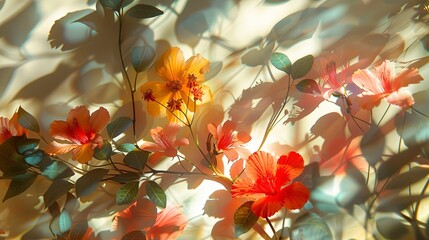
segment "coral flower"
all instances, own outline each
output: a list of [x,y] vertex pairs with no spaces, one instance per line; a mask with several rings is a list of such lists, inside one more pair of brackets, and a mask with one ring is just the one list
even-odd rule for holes
[[243,147],[242,146],[243,144],[248,142],[251,140],[251,136],[244,132],[235,132],[236,125],[232,121],[228,120],[222,125],[208,124],[208,130],[213,136],[217,140],[216,145],[217,151],[221,151],[225,154],[229,161],[236,160],[239,156],[246,157],[250,155],[250,151]]
[[125,235],[126,233],[138,230],[144,231],[146,235],[146,239],[158,239],[162,240],[167,239],[175,239],[180,235],[181,235],[187,224],[187,219],[179,207],[172,207],[170,206],[164,209],[157,214],[155,205],[149,200],[144,198],[141,198],[121,212],[116,213],[113,223],[113,230],[121,235]]
[[325,54],[321,58],[320,62],[319,69],[321,80],[321,84],[319,88],[324,99],[329,99],[333,93],[341,94],[340,92],[346,81],[346,75],[348,70],[348,66],[345,66],[342,71],[337,73],[337,66],[335,58],[333,54]]
[[143,141],[140,147],[141,149],[149,151],[154,152],[149,159],[149,163],[154,164],[163,156],[171,157],[175,157],[177,155],[177,151],[176,147],[190,144],[189,143],[189,139],[185,138],[176,139],[176,135],[180,128],[180,125],[172,123],[169,123],[164,129],[160,126],[150,130],[150,134],[155,143],[151,142]]
[[[188,119],[192,116],[196,106],[207,102],[212,99],[212,94],[209,88],[205,85],[201,85],[205,79],[204,74],[209,70],[209,62],[199,54],[190,58],[185,62],[183,53],[178,47],[172,47],[166,52],[156,65],[156,72],[165,82],[146,82],[140,89],[143,97],[147,102],[147,110],[153,116],[163,116],[167,115],[168,121],[176,123],[188,123]],[[166,104],[177,103],[184,103],[179,105],[176,105],[172,108]]]
[[[99,133],[107,124],[110,120],[110,116],[108,112],[105,108],[101,107],[90,115],[89,110],[82,105],[70,110],[66,121],[62,121],[58,120],[53,122],[50,126],[50,135],[56,140],[50,143],[46,148],[46,152],[51,154],[58,155],[64,154],[72,151],[72,159],[84,164],[91,160],[94,152],[94,147],[102,147],[103,143],[103,139]],[[56,142],[59,141],[65,141],[62,143]]]
[[296,152],[290,152],[289,155],[282,155],[276,163],[272,155],[266,152],[258,151],[249,156],[246,166],[245,172],[246,176],[237,180],[233,185],[231,191],[233,197],[247,197],[254,201],[251,208],[256,215],[264,218],[272,216],[283,207],[290,209],[297,209],[302,208],[309,198],[309,190],[302,184],[298,182],[289,183],[301,174],[304,168],[304,162],[302,157]]
[[370,109],[380,104],[381,99],[386,98],[387,102],[403,108],[408,108],[414,104],[414,100],[411,94],[407,91],[402,89],[402,87],[406,87],[407,85],[420,82],[422,79],[417,69],[405,69],[396,76],[395,63],[385,60],[378,66],[373,68],[371,71],[367,69],[362,70],[358,70],[353,74],[352,79],[355,84],[364,90],[362,94],[358,95],[357,100],[358,104],[363,108]]
[[0,117],[0,144],[7,140],[8,139],[13,136],[20,136],[24,134],[26,134],[26,130],[20,125],[19,126],[17,113],[16,111],[10,120],[9,119],[4,117]]

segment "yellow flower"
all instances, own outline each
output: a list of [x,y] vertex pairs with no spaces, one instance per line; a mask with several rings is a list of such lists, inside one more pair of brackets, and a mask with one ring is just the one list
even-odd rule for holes
[[[209,61],[198,54],[190,58],[185,62],[183,52],[177,47],[172,47],[166,52],[158,62],[156,66],[156,72],[165,82],[148,82],[141,86],[140,90],[143,95],[143,99],[147,102],[147,110],[153,116],[158,116],[162,117],[167,116],[168,122],[181,123],[188,123],[195,111],[195,106],[211,101],[212,94],[208,86],[201,85],[205,79],[204,75],[209,69]],[[172,103],[176,103],[172,108]]]

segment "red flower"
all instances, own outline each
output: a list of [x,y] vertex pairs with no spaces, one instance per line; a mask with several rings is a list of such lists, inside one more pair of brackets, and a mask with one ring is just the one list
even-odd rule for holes
[[228,120],[222,125],[208,124],[208,130],[213,136],[217,141],[216,143],[217,151],[222,151],[230,161],[236,160],[239,155],[246,157],[251,154],[248,150],[241,146],[251,140],[251,136],[244,132],[236,132],[235,130],[236,126],[232,121]]
[[110,116],[108,112],[105,108],[101,107],[90,115],[88,109],[84,106],[79,106],[70,111],[66,121],[62,121],[58,120],[53,122],[50,126],[50,133],[53,138],[60,141],[65,141],[65,143],[61,143],[54,141],[49,144],[46,149],[47,153],[58,155],[72,151],[72,159],[76,160],[80,163],[85,164],[92,159],[94,147],[102,147],[103,143],[103,139],[99,133],[107,124],[110,120]]
[[2,143],[8,139],[13,136],[20,136],[24,134],[26,134],[26,130],[18,123],[18,117],[16,111],[10,120],[9,119],[4,117],[0,117],[0,144]]
[[309,189],[299,182],[289,183],[295,178],[301,174],[304,168],[304,162],[302,156],[295,152],[291,152],[287,155],[281,156],[276,163],[272,155],[266,152],[259,151],[254,153],[248,158],[245,171],[246,176],[237,180],[233,185],[231,191],[233,197],[247,197],[254,201],[252,206],[252,210],[256,215],[264,218],[272,216],[283,207],[290,209],[300,209],[307,201],[309,197]]

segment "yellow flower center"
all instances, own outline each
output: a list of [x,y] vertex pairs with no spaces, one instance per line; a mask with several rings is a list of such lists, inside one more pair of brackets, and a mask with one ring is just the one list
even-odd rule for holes
[[169,80],[171,81],[167,81],[166,85],[170,90],[174,92],[178,91],[182,88],[182,84],[181,81],[177,80]]

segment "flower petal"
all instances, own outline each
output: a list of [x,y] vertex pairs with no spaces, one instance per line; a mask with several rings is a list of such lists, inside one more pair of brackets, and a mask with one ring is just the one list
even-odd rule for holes
[[45,147],[45,152],[49,154],[57,155],[61,155],[69,152],[79,146],[78,144],[72,144],[58,143],[54,141],[47,145],[46,149]]
[[367,95],[362,95],[355,97],[353,103],[355,103],[351,106],[354,106],[355,104],[364,109],[369,110],[370,110],[376,106],[378,106],[383,98],[389,95],[389,93],[379,93],[381,94]]
[[400,89],[397,91],[392,93],[387,97],[386,98],[387,102],[398,106],[405,109],[413,105],[414,105],[415,102],[413,96],[408,91],[401,89]]
[[158,152],[163,151],[165,150],[160,146],[158,144],[146,141],[143,141],[143,142],[140,146],[139,148],[143,150],[154,152]]
[[183,72],[184,64],[184,56],[182,51],[177,47],[172,47],[164,53],[162,57],[158,62],[156,67],[156,71],[159,76],[165,80],[181,80]]
[[275,195],[263,197],[258,199],[253,203],[251,208],[254,214],[263,218],[265,218],[269,217],[273,215],[283,207],[282,199],[280,199],[278,194]]
[[249,142],[252,138],[247,132],[243,132],[241,131],[237,133],[237,139],[239,140],[240,144],[243,144]]
[[261,178],[265,178],[268,176],[274,176],[276,169],[276,163],[272,155],[266,152],[262,151],[258,151],[249,156],[249,157],[247,161],[246,168],[246,173],[249,178],[256,180]]
[[304,185],[298,182],[295,182],[291,184],[282,189],[280,193],[279,194],[284,203],[284,206],[289,209],[299,209],[303,207],[304,205],[308,200],[309,196],[309,192],[308,188]]
[[151,165],[155,165],[159,162],[161,158],[165,157],[165,156],[164,152],[154,152],[154,153],[150,155],[148,159],[148,163]]
[[367,69],[363,69],[365,70],[358,70],[354,73],[352,77],[352,81],[359,87],[365,90],[366,92],[375,94],[378,93],[382,93],[385,91],[384,90],[379,79],[370,71]]
[[255,193],[254,188],[255,183],[252,179],[248,178],[244,178],[242,177],[237,180],[236,180],[232,186],[231,191],[232,196],[235,198],[239,197],[243,197],[248,196],[253,197],[256,195],[260,195],[260,193]]
[[418,83],[423,80],[422,76],[419,73],[418,69],[412,68],[410,69],[405,69],[398,74],[394,80],[393,85],[395,89],[395,90],[399,90],[401,87],[405,87],[409,85],[409,84],[413,84]]
[[104,107],[100,107],[100,108],[91,114],[89,122],[91,130],[96,133],[98,133],[106,126],[110,119],[110,117],[109,113]]
[[160,103],[166,105],[168,100],[171,98],[172,92],[168,89],[164,83],[156,82],[146,82],[145,84],[140,87],[140,91],[143,95],[147,90],[151,89],[153,91],[153,95],[154,95],[157,102],[151,101],[147,103],[147,109],[149,113],[153,116],[155,116],[164,117],[166,113],[166,108],[159,104]]
[[82,164],[85,164],[92,159],[93,153],[94,152],[91,143],[85,143],[87,144],[80,145],[76,147],[76,148],[72,150],[72,159],[77,161]]
[[190,145],[189,144],[189,140],[186,138],[181,138],[177,140],[173,143],[173,146],[177,147],[178,146]]
[[286,155],[282,155],[278,160],[277,164],[276,179],[276,183],[280,186],[282,186],[294,179],[300,175],[304,169],[304,161],[302,157],[299,153],[293,151]]
[[67,122],[59,120],[56,120],[52,122],[50,126],[50,135],[54,138],[60,140],[67,140],[72,142],[79,143],[79,140],[76,139],[72,136],[71,131]]
[[67,119],[67,123],[71,126],[76,126],[77,128],[76,123],[82,131],[85,133],[89,132],[90,128],[89,122],[90,118],[90,113],[88,109],[84,106],[79,106],[69,111]]
[[187,218],[179,207],[168,207],[158,213],[156,220],[154,225],[146,230],[146,235],[148,239],[160,239],[158,240],[176,239],[180,235],[181,235],[187,224]]
[[235,149],[227,149],[223,150],[223,151],[225,155],[228,159],[229,161],[233,161],[238,159],[239,155]]
[[209,123],[207,127],[209,132],[210,133],[211,133],[216,140],[218,139],[217,128],[217,126],[215,124],[211,123]]
[[206,73],[209,69],[210,65],[208,60],[203,57],[199,54],[195,55],[197,56],[193,56],[187,60],[184,67],[184,71],[183,76],[186,81],[189,74],[193,74],[197,79],[197,82],[200,83],[204,81],[205,81],[204,73]]

